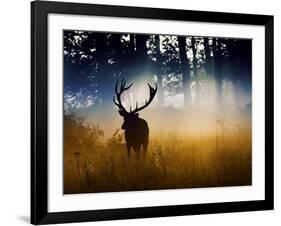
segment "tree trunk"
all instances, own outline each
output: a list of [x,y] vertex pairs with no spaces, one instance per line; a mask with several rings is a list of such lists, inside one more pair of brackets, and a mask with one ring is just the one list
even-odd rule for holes
[[136,66],[134,69],[135,72],[141,75],[144,75],[150,72],[149,67],[148,61],[147,48],[146,44],[148,37],[148,35],[137,35],[135,36],[136,44],[136,58],[135,56],[136,62]]
[[[131,51],[135,51],[130,54],[130,59],[128,59],[128,73],[129,71],[128,80],[129,80],[137,75],[141,76],[147,72],[148,61],[147,50],[146,44],[148,36],[146,35],[135,35],[135,38],[131,40],[130,45]],[[135,46],[132,45],[135,43]]]
[[204,40],[205,57],[205,67],[207,75],[213,74],[212,73],[212,61],[210,53],[209,38],[205,37]]
[[157,68],[154,70],[157,75],[157,83],[158,89],[157,94],[158,100],[158,104],[161,108],[164,104],[163,96],[162,75],[162,71],[161,66],[162,68],[162,62],[160,48],[160,37],[159,35],[155,35],[155,39],[156,53],[156,59],[157,61],[155,67]]
[[198,75],[198,69],[197,71],[198,64],[198,60],[196,56],[197,52],[196,42],[195,41],[195,37],[192,37],[191,41],[193,56],[193,76],[196,82],[196,105],[199,106],[200,106],[200,85]]
[[136,35],[136,50],[137,58],[140,62],[144,61],[145,63],[147,60],[147,48],[146,44],[148,37],[147,35]]
[[129,37],[130,37],[129,46],[130,53],[132,56],[135,51],[135,39],[134,34],[130,34]]
[[112,79],[111,75],[110,77],[107,50],[107,39],[106,34],[102,33],[98,33],[96,36],[96,51],[97,57],[96,61],[98,65],[98,88],[103,107],[107,107],[107,106],[111,105],[112,101],[113,91]]
[[183,79],[183,83],[184,101],[184,105],[185,109],[188,109],[190,106],[191,108],[191,98],[190,79],[190,69],[188,60],[186,52],[186,37],[182,36],[178,36],[179,50],[181,64],[181,68]]
[[214,73],[216,81],[216,85],[217,101],[218,105],[221,106],[222,102],[222,69],[223,59],[221,47],[221,43],[220,39],[217,39],[216,42],[213,43],[214,47],[213,50],[214,48]]
[[121,73],[121,76],[124,76],[124,67],[125,69],[124,60],[124,55],[122,51],[121,36],[121,34],[117,34],[112,34],[112,47],[110,47],[114,50],[113,55],[113,57],[115,62],[114,66],[112,69],[112,74],[113,74],[117,75]]

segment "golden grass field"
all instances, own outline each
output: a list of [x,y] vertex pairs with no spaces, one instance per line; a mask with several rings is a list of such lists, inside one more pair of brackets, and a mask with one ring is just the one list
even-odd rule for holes
[[65,194],[141,190],[164,189],[208,187],[219,186],[230,186],[251,185],[252,181],[251,162],[251,152],[252,148],[251,133],[251,128],[243,128],[238,125],[226,127],[221,121],[216,121],[216,128],[212,134],[205,134],[201,131],[192,134],[180,132],[162,132],[156,133],[150,136],[149,147],[145,156],[142,152],[139,159],[133,151],[129,160],[123,135],[123,131],[117,129],[110,139],[103,140],[103,131],[97,126],[85,126],[81,118],[74,116],[64,119],[64,192]]

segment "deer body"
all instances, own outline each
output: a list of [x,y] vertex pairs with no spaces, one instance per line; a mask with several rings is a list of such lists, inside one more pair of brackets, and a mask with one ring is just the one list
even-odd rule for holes
[[144,119],[137,117],[128,120],[124,120],[124,122],[121,129],[125,130],[125,138],[127,145],[127,149],[129,153],[132,147],[136,152],[140,152],[141,146],[146,153],[148,144],[149,136],[149,128],[147,123]]
[[118,111],[120,115],[124,118],[124,122],[121,128],[125,131],[125,138],[127,147],[128,155],[130,156],[131,147],[135,152],[139,153],[142,147],[145,153],[147,150],[149,139],[149,130],[148,123],[144,119],[140,118],[138,112],[142,110],[148,106],[152,101],[157,91],[157,85],[153,89],[148,83],[150,95],[148,102],[147,100],[142,107],[138,107],[138,101],[135,108],[132,112],[130,106],[130,112],[127,111],[122,104],[121,99],[121,94],[132,86],[132,84],[126,87],[126,83],[124,79],[121,82],[121,86],[118,92],[118,80],[115,86],[116,100],[113,96],[113,101],[119,109]]

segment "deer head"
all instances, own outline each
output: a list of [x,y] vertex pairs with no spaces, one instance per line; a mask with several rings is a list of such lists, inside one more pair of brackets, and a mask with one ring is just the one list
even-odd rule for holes
[[[129,113],[122,104],[121,99],[121,94],[125,91],[129,89],[130,89],[133,84],[132,82],[130,85],[126,86],[126,82],[123,78],[121,81],[120,87],[118,92],[118,88],[119,83],[118,79],[115,85],[115,89],[116,97],[114,95],[113,100],[114,104],[118,107],[119,110],[118,111],[120,115],[124,118],[125,122],[127,121],[130,120],[130,121],[136,119],[134,118],[138,118],[139,114],[138,112],[146,108],[152,101],[157,91],[157,84],[155,84],[155,88],[151,87],[150,83],[149,85],[148,83],[150,95],[149,100],[146,100],[143,106],[139,107],[137,102],[134,110],[133,111],[131,105]],[[124,122],[122,128],[122,129],[126,129],[124,127],[126,127]]]

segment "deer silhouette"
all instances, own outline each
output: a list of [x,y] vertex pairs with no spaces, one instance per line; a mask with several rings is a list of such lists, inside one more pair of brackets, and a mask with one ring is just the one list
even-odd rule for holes
[[121,99],[121,94],[132,87],[133,83],[127,86],[126,87],[126,82],[123,78],[120,85],[119,92],[118,89],[118,85],[119,81],[116,82],[115,88],[116,98],[114,95],[113,100],[114,103],[118,108],[119,115],[123,117],[124,121],[121,128],[125,131],[125,137],[127,148],[129,158],[130,156],[130,152],[132,147],[135,152],[139,153],[142,145],[145,154],[148,148],[149,138],[149,128],[147,123],[144,119],[140,118],[138,112],[146,108],[152,101],[157,91],[157,84],[155,84],[155,88],[152,88],[150,84],[148,84],[149,88],[150,96],[148,101],[147,99],[142,107],[138,107],[138,102],[136,102],[136,106],[134,110],[130,107],[129,113],[122,104]]

